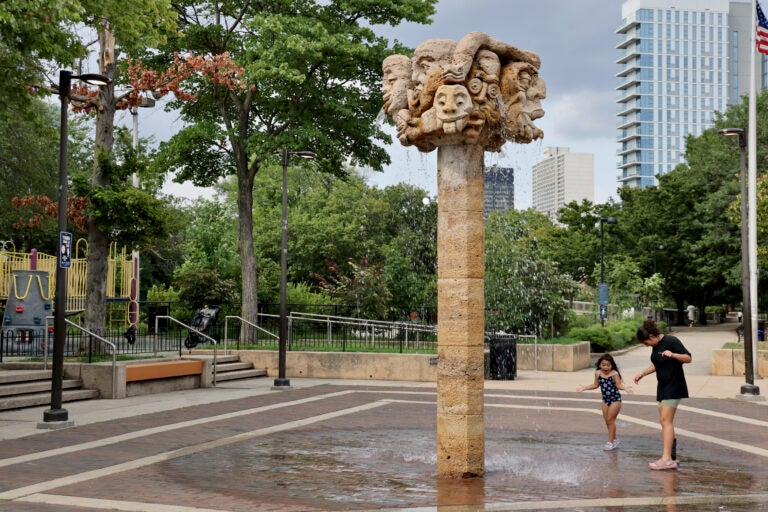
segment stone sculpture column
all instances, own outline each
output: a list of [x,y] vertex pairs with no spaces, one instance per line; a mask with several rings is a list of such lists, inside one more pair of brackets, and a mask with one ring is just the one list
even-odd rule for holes
[[388,56],[383,63],[383,110],[396,125],[398,139],[406,146],[414,145],[423,153],[438,149],[438,292],[437,475],[443,478],[481,477],[484,473],[484,417],[483,394],[484,357],[484,251],[483,184],[485,151],[498,152],[506,141],[528,143],[544,135],[532,122],[545,114],[540,104],[546,93],[545,83],[538,76],[540,61],[536,54],[496,40],[483,33],[473,31],[458,42],[445,39],[427,40],[417,47],[412,58],[401,55]]
[[483,476],[484,460],[484,402],[483,393],[484,371],[484,232],[483,205],[483,172],[484,150],[480,145],[451,145],[438,148],[438,355],[437,378],[437,472],[440,477],[458,477]]

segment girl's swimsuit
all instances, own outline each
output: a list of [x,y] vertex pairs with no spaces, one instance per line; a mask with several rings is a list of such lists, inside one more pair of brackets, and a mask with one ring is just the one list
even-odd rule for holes
[[613,372],[607,377],[603,377],[600,372],[597,373],[598,381],[602,395],[602,399],[606,405],[611,405],[612,403],[621,401],[621,395],[613,378],[617,373]]

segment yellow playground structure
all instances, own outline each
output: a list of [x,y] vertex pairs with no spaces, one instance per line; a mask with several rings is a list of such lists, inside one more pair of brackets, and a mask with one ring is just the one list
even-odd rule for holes
[[[125,248],[118,250],[117,244],[113,243],[110,247],[108,259],[108,270],[106,292],[108,306],[107,319],[109,326],[118,326],[135,325],[136,319],[131,317],[130,311],[138,311],[137,295],[138,287],[138,264]],[[14,271],[25,270],[35,270],[47,272],[48,277],[46,287],[39,278],[40,295],[44,298],[54,298],[56,287],[56,271],[58,260],[57,256],[53,256],[32,250],[28,253],[17,252],[13,242],[5,241],[0,249],[0,301],[5,308],[12,288],[16,294],[24,294],[25,287],[16,282],[14,288],[10,285],[14,279]],[[86,304],[87,240],[79,239],[72,254],[71,267],[67,270],[66,309],[67,313],[85,311]],[[26,285],[27,293],[31,284],[30,280]]]

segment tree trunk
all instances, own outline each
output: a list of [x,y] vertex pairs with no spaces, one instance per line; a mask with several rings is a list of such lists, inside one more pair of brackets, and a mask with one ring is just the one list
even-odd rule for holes
[[[258,282],[257,273],[257,263],[255,253],[253,235],[253,195],[254,173],[249,170],[246,162],[245,169],[238,168],[238,194],[237,198],[238,212],[238,247],[241,263],[242,291],[241,289],[242,303],[241,316],[248,322],[257,325],[258,301],[257,286]],[[255,330],[244,323],[241,329],[240,342],[246,342],[252,340]]]
[[[95,219],[88,218],[88,248],[86,282],[86,305],[85,318],[86,328],[97,333],[105,333],[106,323],[106,286],[108,274],[108,265],[109,241],[107,235],[99,227]],[[114,99],[114,82],[100,88],[97,117],[95,137],[95,158],[91,183],[95,187],[105,187],[109,185],[109,177],[102,175],[99,162],[102,155],[111,155],[114,142],[114,119],[116,109]],[[114,40],[108,26],[99,33],[100,51],[100,73],[112,80],[115,75]]]

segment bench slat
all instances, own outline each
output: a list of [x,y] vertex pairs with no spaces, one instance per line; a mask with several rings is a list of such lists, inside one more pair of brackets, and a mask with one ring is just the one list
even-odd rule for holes
[[203,370],[203,361],[185,360],[178,361],[167,361],[151,363],[132,364],[126,366],[126,382],[133,382],[140,381],[192,375],[201,375]]

